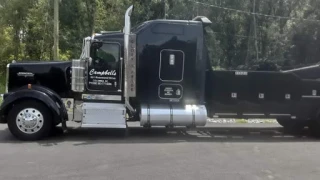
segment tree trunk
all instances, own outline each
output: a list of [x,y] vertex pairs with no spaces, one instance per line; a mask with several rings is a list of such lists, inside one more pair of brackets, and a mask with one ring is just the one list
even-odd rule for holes
[[[258,62],[259,58],[259,51],[258,47],[257,34],[257,25],[256,27],[257,23],[256,20],[256,16],[255,14],[253,15],[254,27],[254,39],[255,43],[256,59]],[[257,13],[256,12],[256,0],[254,0],[253,7],[253,13]]]

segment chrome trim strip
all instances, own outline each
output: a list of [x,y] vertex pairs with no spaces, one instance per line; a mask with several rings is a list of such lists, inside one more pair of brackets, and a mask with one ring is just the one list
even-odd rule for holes
[[[121,52],[120,54],[120,59],[121,63],[120,64],[121,68],[120,75],[120,81],[119,90],[117,91],[121,92],[122,91],[122,87],[123,77],[124,79],[123,74],[123,68],[124,60],[122,56],[121,58]],[[121,51],[121,44],[120,46],[120,53]]]
[[128,54],[126,62],[125,60],[126,66],[125,72],[127,75],[127,87],[129,87],[125,90],[127,90],[126,96],[131,97],[136,97],[136,73],[137,75],[136,68],[136,34],[132,34],[132,32],[129,36],[128,50],[127,48]]
[[316,96],[308,95],[303,95],[302,98],[320,98],[320,96]]
[[236,113],[215,113],[215,115],[221,116],[219,115],[224,116],[237,115],[239,114]]
[[121,96],[119,95],[108,95],[92,94],[82,94],[82,99],[91,100],[102,100],[117,101],[121,101]]
[[255,114],[246,113],[242,115],[246,116],[265,116],[265,114],[256,114]]
[[291,116],[291,114],[270,114],[270,116]]

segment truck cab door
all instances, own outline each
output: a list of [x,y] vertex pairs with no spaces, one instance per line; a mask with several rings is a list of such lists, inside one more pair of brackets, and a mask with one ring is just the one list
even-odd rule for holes
[[122,63],[120,55],[120,49],[121,47],[119,43],[109,42],[102,42],[99,46],[95,46],[91,48],[91,55],[92,61],[88,64],[87,88],[90,91],[98,91],[106,93],[113,92],[121,92],[122,67]]

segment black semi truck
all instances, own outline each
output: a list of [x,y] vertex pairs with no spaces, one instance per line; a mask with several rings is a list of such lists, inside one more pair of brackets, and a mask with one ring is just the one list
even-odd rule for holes
[[303,128],[308,126],[313,133],[317,135],[320,130],[319,120],[320,100],[320,69],[319,65],[279,72],[229,71],[213,71],[211,65],[205,41],[206,32],[205,27],[212,23],[207,17],[197,17],[192,20],[154,20],[145,22],[135,28],[131,28],[130,16],[133,10],[133,5],[126,12],[123,32],[108,32],[94,35],[84,39],[81,57],[68,62],[15,62],[7,65],[7,90],[0,111],[0,123],[7,123],[11,133],[17,138],[23,140],[37,140],[46,137],[55,126],[61,124],[66,131],[66,120],[81,123],[81,127],[88,128],[120,128],[127,129],[127,121],[139,121],[142,127],[150,128],[155,126],[172,127],[178,126],[191,127],[205,126],[208,117],[227,118],[273,118],[286,128]]

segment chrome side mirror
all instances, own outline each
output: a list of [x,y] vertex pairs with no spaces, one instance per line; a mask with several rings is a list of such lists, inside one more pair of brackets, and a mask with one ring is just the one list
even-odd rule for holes
[[90,56],[88,59],[88,65],[91,66],[92,64],[92,58]]

